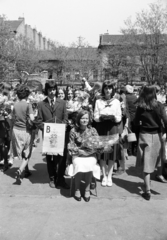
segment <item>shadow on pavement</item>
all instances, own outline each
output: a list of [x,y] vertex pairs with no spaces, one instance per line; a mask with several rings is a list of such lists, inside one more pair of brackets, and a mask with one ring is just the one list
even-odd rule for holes
[[[68,198],[72,198],[74,195],[74,179],[73,179],[70,177],[65,177],[65,180],[68,185],[68,186],[71,188],[67,190],[62,188],[60,190],[60,194],[65,197]],[[71,182],[72,184],[72,190],[71,187]]]
[[43,184],[47,183],[48,185],[49,181],[47,170],[47,167],[45,163],[38,163],[34,165],[33,166],[34,170],[31,170],[32,176],[31,176],[28,178],[32,184],[41,184],[39,183]]
[[[113,180],[114,184],[126,190],[132,194],[134,194],[141,195],[141,191],[144,192],[145,190],[144,184],[140,182],[134,182],[123,179],[115,178],[113,178]],[[155,191],[151,190],[151,191],[154,195],[158,195],[161,194]]]
[[127,175],[138,177],[142,179],[143,179],[142,171],[141,168],[138,168],[134,166],[131,166],[127,169],[126,170]]
[[17,167],[14,167],[10,168],[6,171],[3,173],[6,175],[14,179],[15,179],[15,172],[19,169]]

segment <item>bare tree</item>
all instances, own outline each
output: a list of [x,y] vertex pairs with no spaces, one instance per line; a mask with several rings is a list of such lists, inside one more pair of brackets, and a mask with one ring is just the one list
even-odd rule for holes
[[125,27],[121,30],[125,37],[124,42],[126,39],[127,45],[128,55],[132,57],[136,57],[139,61],[144,73],[144,75],[149,83],[153,83],[154,81],[158,81],[158,82],[162,81],[162,76],[166,73],[167,65],[167,36],[166,32],[167,28],[167,12],[165,8],[158,2],[157,3],[153,3],[149,5],[149,10],[143,10],[136,14],[135,20],[133,21],[129,17],[125,22]]

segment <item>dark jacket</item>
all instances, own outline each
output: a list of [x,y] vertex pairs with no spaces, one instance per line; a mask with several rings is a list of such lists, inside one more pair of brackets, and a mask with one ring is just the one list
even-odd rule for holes
[[44,126],[43,122],[51,123],[55,123],[55,119],[56,119],[56,123],[67,123],[67,119],[66,102],[63,100],[57,98],[55,104],[53,111],[49,103],[48,98],[47,98],[38,104],[38,114],[36,122],[37,127],[42,130],[43,130]]
[[163,131],[163,128],[167,134],[167,116],[164,107],[161,103],[158,103],[158,106],[152,110],[142,109],[144,108],[138,107],[137,109],[134,121],[134,124],[140,128],[139,131],[142,133],[151,133],[151,134],[155,133],[159,133]]
[[127,93],[126,96],[126,102],[127,112],[129,113],[130,121],[133,121],[135,116],[136,110],[136,106],[135,104],[137,100],[137,96],[136,98],[135,94],[131,93],[132,94]]

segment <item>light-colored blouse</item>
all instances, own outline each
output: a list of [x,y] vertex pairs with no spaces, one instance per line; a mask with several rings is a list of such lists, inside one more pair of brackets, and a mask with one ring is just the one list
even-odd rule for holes
[[103,98],[96,100],[94,114],[94,119],[96,122],[100,122],[100,119],[101,115],[114,115],[115,119],[116,124],[117,123],[121,121],[122,117],[121,104],[119,100],[115,98],[109,99],[111,100],[106,100]]

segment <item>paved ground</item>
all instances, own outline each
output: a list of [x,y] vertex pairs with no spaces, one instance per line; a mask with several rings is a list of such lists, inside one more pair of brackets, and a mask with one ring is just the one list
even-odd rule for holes
[[[143,185],[142,177],[139,170],[134,167],[136,158],[132,157],[126,162],[127,172],[119,177],[113,176],[113,188],[102,188],[99,181],[97,187],[98,197],[92,196],[89,204],[83,201],[79,202],[75,201],[69,194],[68,190],[51,189],[48,184],[48,178],[45,160],[41,155],[41,147],[40,144],[33,154],[30,164],[30,168],[33,174],[29,179],[24,179],[21,186],[15,185],[14,174],[20,163],[16,161],[13,167],[4,174],[0,172],[0,240],[59,240],[92,239],[132,240],[167,240],[167,185],[152,180],[152,199],[148,202],[141,197]],[[67,178],[67,183],[70,183],[70,179]]]

